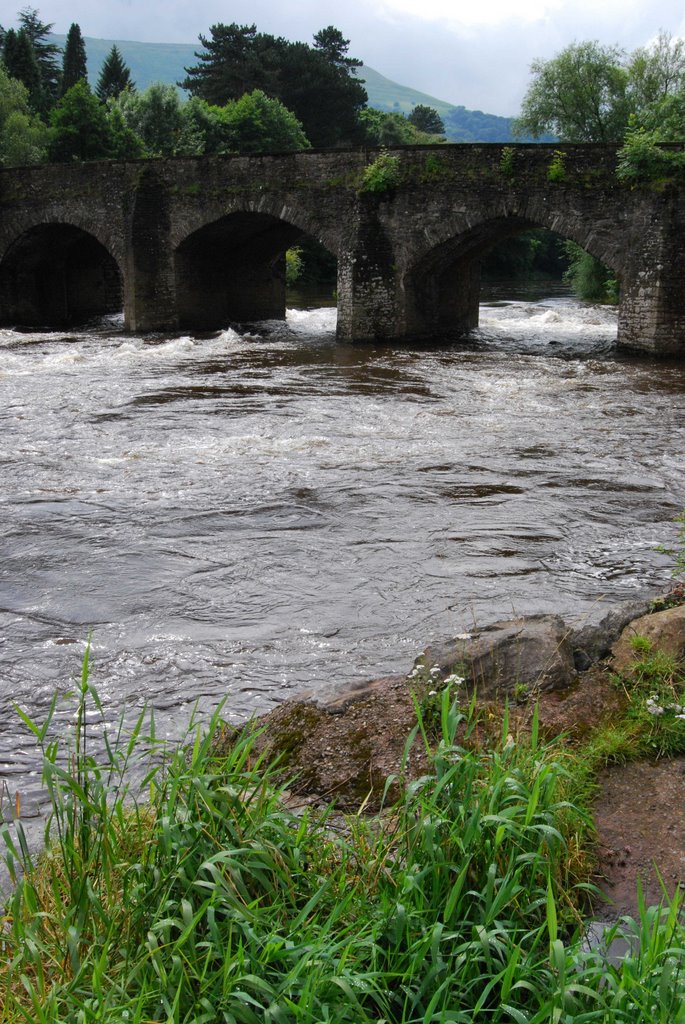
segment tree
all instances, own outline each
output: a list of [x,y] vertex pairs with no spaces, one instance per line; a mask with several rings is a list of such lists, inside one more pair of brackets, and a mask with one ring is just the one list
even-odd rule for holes
[[87,80],[87,61],[85,45],[78,24],[72,22],[67,35],[63,58],[61,88],[62,95],[80,80]]
[[229,148],[236,153],[279,152],[297,151],[310,148],[310,144],[298,120],[279,100],[270,98],[258,89],[225,106],[224,114]]
[[596,42],[573,43],[552,60],[534,62],[531,69],[534,79],[523,100],[521,113],[514,126],[517,134],[531,134],[534,138],[550,132],[564,142],[621,142],[627,124],[630,107],[627,95],[628,73],[623,64],[624,53],[617,46],[603,46]]
[[185,69],[187,77],[178,85],[211,104],[222,105],[256,88],[272,87],[270,51],[276,50],[277,39],[257,33],[256,25],[220,24],[211,25],[209,38],[200,34],[199,39],[205,51],[194,53],[201,63]]
[[411,112],[408,116],[408,121],[418,130],[427,134],[444,135],[445,129],[444,123],[435,109],[429,106],[422,104],[418,104],[413,107]]
[[630,57],[628,64],[628,95],[632,114],[640,115],[644,111],[655,111],[667,98],[676,94],[681,90],[685,74],[685,43],[681,38],[674,39],[669,33],[660,32],[656,40],[651,46],[638,49]]
[[47,38],[54,27],[52,23],[43,23],[37,10],[27,6],[18,15],[19,26],[26,32],[36,56],[40,70],[41,81],[48,107],[53,106],[60,94],[61,64],[59,59],[61,55],[60,47],[54,43],[48,42]]
[[48,129],[38,115],[31,110],[27,88],[23,83],[9,76],[0,63],[0,165],[7,166],[27,165],[41,162],[46,157],[48,140]]
[[183,118],[182,105],[177,89],[171,84],[154,83],[141,93],[135,93],[125,89],[112,104],[118,106],[128,127],[142,140],[146,155],[150,157],[164,157],[176,154],[179,140],[183,127]]
[[358,115],[365,106],[368,98],[362,83],[344,69],[330,62],[321,52],[301,43],[286,43],[280,55],[278,84],[275,96],[296,115],[312,145],[318,148],[349,144],[359,141]]
[[130,70],[124,61],[120,52],[114,43],[102,66],[95,89],[96,94],[101,101],[105,102],[109,99],[118,97],[124,90],[135,91],[135,83],[132,82]]
[[357,114],[366,104],[367,96],[362,83],[351,74],[360,62],[343,57],[348,42],[331,26],[325,30],[318,48],[257,32],[255,25],[242,26],[234,24],[212,26],[209,37],[199,36],[205,50],[196,54],[200,63],[186,69],[187,77],[180,84],[192,94],[212,104],[222,105],[256,89],[281,101],[300,121],[309,140],[314,146],[328,146],[355,141],[357,134]]
[[105,108],[93,94],[85,81],[81,80],[68,90],[50,114],[51,138],[49,153],[52,160],[59,162],[75,160],[92,160],[108,158],[111,154],[112,142],[110,128]]
[[389,146],[435,144],[445,142],[443,137],[433,134],[427,134],[418,130],[410,120],[401,113],[381,111],[374,108],[366,108],[358,115],[358,122],[363,135],[363,142],[370,146]]
[[341,31],[331,25],[318,31],[314,36],[314,48],[320,52],[331,64],[339,68],[349,71],[363,66],[363,61],[346,56],[350,41],[344,38]]
[[25,30],[19,30],[9,29],[5,34],[3,50],[3,62],[9,76],[21,82],[26,88],[30,105],[35,112],[43,112],[46,108],[46,98],[43,88],[40,70],[36,55],[30,40]]

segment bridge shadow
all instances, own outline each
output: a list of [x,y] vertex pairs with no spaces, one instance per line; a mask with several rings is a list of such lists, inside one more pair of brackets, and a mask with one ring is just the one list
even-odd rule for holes
[[0,266],[0,322],[5,325],[62,327],[82,324],[96,317],[120,311],[123,303],[122,275],[115,259],[93,235],[71,224],[40,224],[25,232],[10,246]]

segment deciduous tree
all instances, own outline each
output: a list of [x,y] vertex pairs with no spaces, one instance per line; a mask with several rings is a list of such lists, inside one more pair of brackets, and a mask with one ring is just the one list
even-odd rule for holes
[[81,80],[74,85],[60,100],[50,114],[51,138],[49,153],[51,159],[58,162],[103,159],[111,156],[111,134],[105,108],[93,94],[85,81]]
[[227,128],[227,139],[229,148],[235,152],[242,153],[295,151],[310,148],[310,144],[301,125],[293,113],[278,100],[269,97],[260,90],[255,90],[226,106],[223,117]]
[[627,95],[628,73],[623,63],[625,54],[617,46],[603,46],[596,42],[573,43],[551,60],[534,62],[532,66],[533,81],[524,97],[520,115],[514,126],[518,134],[529,134],[536,138],[548,132],[567,142],[621,142],[627,124],[630,107]]
[[48,141],[48,129],[38,115],[33,112],[29,102],[28,91],[22,82],[9,76],[0,63],[0,164],[4,166],[26,165],[41,162],[46,157]]

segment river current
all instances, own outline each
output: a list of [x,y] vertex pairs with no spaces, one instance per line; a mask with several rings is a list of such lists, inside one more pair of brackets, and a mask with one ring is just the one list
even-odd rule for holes
[[159,733],[179,736],[195,706],[205,716],[225,697],[224,716],[236,722],[304,690],[324,696],[354,680],[407,670],[425,643],[513,614],[554,611],[573,621],[598,620],[609,605],[667,587],[670,561],[655,548],[675,540],[674,516],[685,506],[685,366],[617,356],[615,311],[559,297],[484,302],[479,330],[465,345],[428,347],[352,346],[335,342],[335,310],[290,311],[287,321],[199,336],[130,337],[116,318],[88,330],[60,333],[0,331],[0,503],[0,785],[8,795],[20,789],[24,815],[37,805],[39,777],[30,737],[17,721],[15,703],[40,721],[55,691],[72,687],[91,633],[95,682],[108,713],[154,706]]

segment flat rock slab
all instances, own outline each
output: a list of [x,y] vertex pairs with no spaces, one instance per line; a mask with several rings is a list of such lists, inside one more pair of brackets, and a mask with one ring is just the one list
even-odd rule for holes
[[414,672],[423,673],[439,670],[442,679],[454,675],[463,679],[466,688],[485,700],[520,694],[566,689],[575,681],[576,676],[570,632],[559,616],[535,615],[495,623],[471,634],[463,634],[445,642],[428,646],[415,663]]

